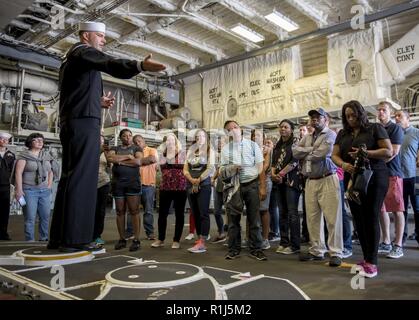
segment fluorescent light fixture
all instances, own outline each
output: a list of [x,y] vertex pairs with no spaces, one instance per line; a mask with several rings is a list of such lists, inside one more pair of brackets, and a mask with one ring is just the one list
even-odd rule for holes
[[264,36],[239,23],[230,29],[233,31],[233,32],[251,41],[257,43],[264,40]]
[[265,16],[265,18],[288,32],[296,31],[299,27],[299,25],[282,14],[274,10],[271,14]]

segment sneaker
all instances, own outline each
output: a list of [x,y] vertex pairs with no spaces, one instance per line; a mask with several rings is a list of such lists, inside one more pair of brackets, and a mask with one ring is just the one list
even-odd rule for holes
[[240,252],[236,251],[229,251],[225,257],[225,259],[229,260],[233,260],[239,257],[240,256]]
[[147,235],[147,240],[155,240],[156,238],[154,234],[151,234]]
[[261,249],[263,250],[267,250],[271,248],[270,244],[268,239],[264,239],[262,242]]
[[179,249],[180,247],[180,243],[178,242],[173,242],[171,248],[174,249]]
[[115,245],[115,250],[119,250],[125,248],[126,248],[127,241],[124,239],[120,239]]
[[206,241],[209,241],[211,239],[211,235],[207,234],[209,235],[207,236]]
[[403,257],[403,248],[397,245],[393,245],[392,249],[386,257],[388,258],[397,259]]
[[352,250],[351,250],[344,248],[342,252],[342,257],[344,258],[348,258],[352,256],[353,254]]
[[248,246],[248,240],[242,240],[241,244],[241,248],[247,248]]
[[220,234],[222,235],[219,235],[211,242],[215,244],[215,243],[219,243],[223,242],[227,240],[227,238],[225,234]]
[[392,249],[392,245],[390,244],[385,244],[383,241],[381,244],[380,242],[378,249],[378,253],[385,253],[389,254]]
[[377,266],[372,264],[366,263],[364,263],[362,267],[362,270],[358,274],[367,278],[372,278],[376,276],[377,276],[378,272]]
[[133,240],[134,239],[134,235],[132,234],[125,234],[125,240]]
[[337,267],[341,265],[342,261],[342,259],[340,257],[336,256],[331,256],[329,262],[329,266],[332,267]]
[[207,251],[205,250],[207,250],[204,242],[201,239],[197,241],[194,246],[188,249],[187,250],[192,253],[202,253]]
[[413,233],[406,238],[409,240],[416,240],[416,233]]
[[134,239],[130,247],[129,246],[129,251],[136,251],[140,249],[140,241],[136,239]]
[[299,259],[301,261],[320,261],[324,260],[324,256],[316,256],[308,252],[309,253],[304,253],[300,254]]
[[360,245],[360,243],[358,235],[356,231],[354,231],[352,235],[352,243],[358,245]]
[[184,239],[189,241],[194,239],[195,237],[194,233],[190,233],[185,237],[186,238]]
[[281,245],[279,246],[278,247],[276,251],[276,253],[282,253],[286,248],[287,247]]
[[105,244],[105,241],[100,237],[96,238],[94,241],[96,244],[103,245]]
[[273,242],[277,242],[280,241],[281,238],[279,236],[275,236],[275,235],[271,237],[270,236],[269,241]]
[[164,246],[164,242],[160,240],[158,240],[154,242],[151,244],[151,247],[155,248],[162,247]]
[[252,257],[260,261],[266,261],[267,259],[266,255],[264,254],[262,250],[255,250],[251,252],[250,253],[250,257]]
[[292,249],[291,247],[287,247],[282,250],[278,252],[278,251],[277,249],[277,253],[279,253],[287,255],[299,253],[301,251],[298,249]]

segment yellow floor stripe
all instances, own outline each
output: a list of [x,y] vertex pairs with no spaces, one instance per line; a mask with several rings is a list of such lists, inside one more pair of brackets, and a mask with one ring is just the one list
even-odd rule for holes
[[92,253],[85,251],[77,254],[71,255],[65,255],[47,256],[49,257],[41,256],[32,256],[22,255],[26,260],[37,261],[45,261],[58,260],[62,260],[78,258],[86,256],[88,256]]

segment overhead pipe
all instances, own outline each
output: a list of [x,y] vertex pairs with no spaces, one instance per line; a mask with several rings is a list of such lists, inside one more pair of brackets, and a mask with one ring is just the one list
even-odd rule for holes
[[65,6],[64,6],[57,2],[50,0],[35,0],[34,4],[35,3],[40,4],[49,4],[62,10],[69,12],[73,14],[84,14],[85,12],[81,10],[74,10]]
[[117,9],[113,12],[119,15],[124,20],[134,24],[139,27],[144,29],[147,33],[151,33],[156,32],[163,36],[168,37],[177,41],[184,42],[197,49],[201,51],[207,52],[215,57],[217,61],[223,59],[227,58],[224,52],[219,48],[213,47],[205,43],[200,42],[198,39],[194,39],[189,37],[167,29],[168,28],[163,28],[161,23],[155,21],[148,24],[144,21],[140,19],[136,18],[136,16],[150,16],[165,17],[172,18],[165,21],[168,25],[169,24],[177,20],[173,18],[175,18],[190,17],[189,15],[175,14],[133,13],[128,12],[121,9]]
[[[49,95],[55,95],[58,90],[58,86],[56,82],[52,80],[29,74],[26,74],[23,78],[22,83],[23,87],[37,92],[45,93]],[[20,76],[18,72],[12,71],[0,70],[0,84],[9,87],[18,87],[19,85]]]
[[21,21],[16,19],[13,19],[10,23],[10,25],[12,25],[21,29],[28,30],[32,32],[34,32],[32,28],[31,30],[32,25]]
[[[104,20],[107,14],[113,11],[113,10],[129,1],[130,0],[113,0],[105,5],[101,10],[97,10],[91,9],[80,19],[80,23],[81,22],[96,20],[100,20],[100,21]],[[64,38],[72,34],[77,31],[77,25],[72,25],[61,31],[57,36],[42,43],[41,43],[45,48],[49,48]]]
[[19,17],[17,18],[26,18],[34,20],[45,24],[52,25],[52,22],[50,21],[44,20],[46,19],[41,19],[32,15],[22,14],[21,14],[17,16]]
[[[352,29],[350,20],[335,25],[290,38],[282,42],[275,42],[262,48],[247,52],[243,54],[210,64],[172,76],[172,80],[184,78],[207,71],[227,65],[245,60],[265,54],[270,52],[287,48],[306,42],[315,40],[326,36]],[[383,19],[408,11],[419,8],[419,1],[413,1],[411,2],[398,4],[378,12],[365,16],[365,24]]]
[[[244,44],[249,48],[259,48],[261,47],[241,37],[227,29],[221,26],[216,24],[204,17],[200,15],[190,11],[186,11],[186,5],[188,4],[188,0],[187,0],[182,4],[181,12],[187,14],[181,16],[197,24],[202,26],[204,28],[215,32],[220,31],[224,32],[232,36],[235,41],[243,45]],[[166,1],[149,0],[149,1],[163,9],[170,11],[175,11],[178,9],[173,5],[169,6],[172,10],[167,9],[170,8],[164,5],[170,3]],[[205,2],[199,2],[195,4],[195,8],[199,8],[209,3],[204,1]]]
[[165,116],[159,112],[158,108],[158,104],[154,104],[154,108],[153,110],[157,116],[158,116],[162,119],[165,119]]

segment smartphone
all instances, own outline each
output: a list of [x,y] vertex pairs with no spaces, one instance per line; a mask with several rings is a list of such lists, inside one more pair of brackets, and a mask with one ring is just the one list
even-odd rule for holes
[[26,204],[25,198],[22,196],[21,196],[18,201],[21,206],[24,207]]

